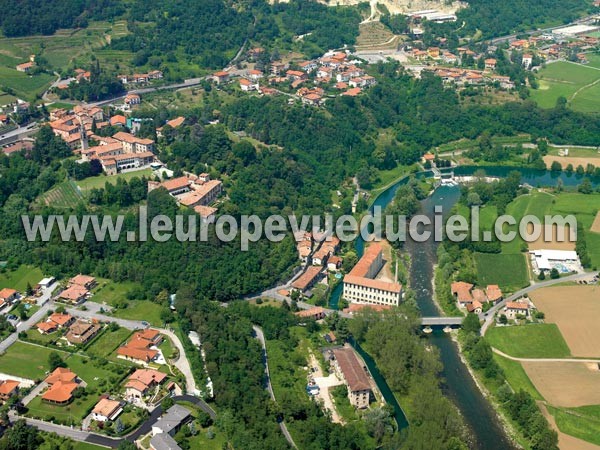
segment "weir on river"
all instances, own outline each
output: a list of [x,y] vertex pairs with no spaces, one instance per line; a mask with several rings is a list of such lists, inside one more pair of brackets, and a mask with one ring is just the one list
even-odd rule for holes
[[[462,360],[456,345],[448,335],[440,330],[436,330],[427,337],[430,343],[438,347],[444,368],[441,375],[443,392],[456,404],[471,431],[473,449],[500,450],[513,448],[499,422],[493,409],[476,385]],[[441,315],[433,299],[433,283],[437,244],[432,241],[417,243],[408,240],[405,245],[405,249],[411,256],[410,281],[410,288],[415,291],[417,302],[423,316],[434,317]],[[542,170],[518,169],[522,175],[522,182],[534,186],[554,186],[560,178],[564,186],[574,186],[582,182],[582,177],[573,174],[557,173]],[[456,186],[442,185],[436,189],[432,195],[422,202],[422,212],[432,217],[435,205],[441,205],[446,215],[460,197],[460,188]],[[372,359],[362,349],[358,348],[386,400],[394,407],[396,420],[400,428],[409,425],[404,414]],[[409,178],[403,178],[380,194],[371,206],[371,212],[376,205],[383,209],[392,201],[399,186],[406,183]],[[488,167],[484,170],[489,176],[504,177],[516,169],[509,167]],[[337,309],[342,290],[342,282],[334,288],[328,305],[333,309]],[[481,167],[459,167],[454,169],[456,175],[472,175]],[[359,237],[355,243],[358,256],[362,256],[364,249],[364,241]],[[594,178],[591,182],[595,185],[600,184],[600,180]],[[431,176],[431,172],[424,172],[417,176]]]

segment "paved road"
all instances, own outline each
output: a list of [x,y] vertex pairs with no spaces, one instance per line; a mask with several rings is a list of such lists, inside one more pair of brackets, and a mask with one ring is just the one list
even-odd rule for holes
[[[108,307],[101,305],[97,303],[89,301],[85,304],[88,310],[84,311],[75,308],[67,309],[70,314],[106,322],[114,322],[125,328],[132,330],[143,329],[148,325],[135,320],[122,319],[102,314],[101,309],[107,309]],[[195,393],[197,389],[192,371],[183,346],[179,338],[173,331],[166,329],[156,328],[163,334],[167,335],[178,349],[179,353],[179,357],[173,364],[184,374],[186,381],[186,391],[191,394]]]
[[495,314],[502,308],[504,307],[507,302],[514,301],[520,298],[525,294],[541,288],[548,287],[553,285],[571,281],[576,281],[589,278],[593,278],[599,272],[591,272],[589,273],[583,273],[546,281],[536,283],[515,293],[501,301],[486,312],[479,315],[480,319],[485,321],[480,330],[481,335],[484,335],[493,322]]
[[492,351],[497,354],[506,358],[514,361],[527,362],[565,362],[588,363],[600,363],[600,359],[588,359],[566,358],[520,358],[511,356],[493,347],[492,346]]
[[11,131],[5,133],[0,136],[0,145],[8,144],[21,138],[23,138],[38,132],[37,124],[35,122],[27,125],[19,127]]
[[49,286],[38,300],[38,304],[42,304],[41,308],[28,319],[25,321],[18,324],[15,332],[10,335],[0,343],[0,353],[4,353],[12,344],[17,341],[19,333],[27,331],[34,325],[44,318],[53,305],[53,302],[49,301],[54,290],[58,287],[58,283],[54,283],[53,285]]
[[[269,369],[267,351],[266,347],[266,343],[262,329],[260,327],[253,325],[253,329],[263,349],[263,360],[265,367],[265,371],[267,384],[266,387],[273,401],[276,402],[275,396],[272,387]],[[293,448],[297,448],[297,447],[292,437],[287,428],[286,424],[283,421],[279,422],[279,426],[284,436],[288,442]]]

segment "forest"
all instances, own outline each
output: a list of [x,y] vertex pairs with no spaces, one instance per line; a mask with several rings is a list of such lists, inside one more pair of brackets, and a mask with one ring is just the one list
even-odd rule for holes
[[5,36],[10,37],[25,36],[37,34],[50,35],[60,28],[67,28],[86,27],[89,20],[103,20],[120,16],[125,12],[124,3],[118,0],[0,0],[0,26]]

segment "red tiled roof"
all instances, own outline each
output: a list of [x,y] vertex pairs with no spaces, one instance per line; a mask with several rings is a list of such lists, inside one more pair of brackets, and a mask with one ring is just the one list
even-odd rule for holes
[[334,349],[333,352],[342,373],[348,385],[348,387],[351,392],[370,389],[370,385],[368,377],[362,365],[351,348],[343,348],[339,349]]

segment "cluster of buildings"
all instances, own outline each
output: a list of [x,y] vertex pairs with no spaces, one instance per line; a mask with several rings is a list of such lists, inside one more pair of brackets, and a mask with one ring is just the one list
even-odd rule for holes
[[[270,70],[267,75],[262,71],[254,69],[247,70],[239,80],[240,89],[245,92],[256,91],[266,95],[274,95],[280,91],[267,86],[275,86],[289,83],[290,87],[304,103],[317,106],[321,104],[326,96],[325,88],[330,87],[334,88],[332,95],[341,91],[341,95],[356,96],[364,89],[376,84],[375,78],[369,75],[359,66],[361,62],[357,60],[349,60],[349,54],[345,52],[329,52],[317,59],[297,62],[291,64],[280,61],[276,61],[270,64]],[[229,72],[220,71],[213,74],[212,78],[215,83],[222,84],[229,82],[232,76]],[[322,85],[322,87],[306,87],[311,81],[313,85]],[[248,56],[254,59],[256,51]]]
[[98,323],[94,321],[81,318],[76,318],[66,313],[59,313],[55,312],[48,316],[45,320],[38,323],[35,326],[39,333],[43,335],[49,335],[58,332],[64,333],[62,337],[67,343],[67,345],[84,345],[92,340],[102,330],[102,326]]
[[360,260],[348,274],[344,276],[343,283],[343,297],[346,301],[366,304],[398,306],[402,297],[402,285],[398,283],[376,279],[375,278],[384,265],[383,254],[383,247],[378,243],[373,243],[366,248],[364,253]]
[[163,339],[162,335],[157,330],[151,329],[144,329],[146,330],[134,333],[128,341],[117,349],[117,357],[129,361],[145,366],[156,360],[160,353],[157,349]]
[[90,291],[97,285],[96,279],[91,276],[79,274],[68,281],[67,287],[58,294],[56,300],[74,305],[78,304],[86,300],[91,295]]
[[529,252],[533,270],[537,275],[541,272],[548,272],[555,268],[560,273],[580,272],[584,271],[576,251],[564,250],[540,249],[538,250],[532,250]]
[[469,312],[480,314],[483,310],[483,305],[487,303],[494,305],[501,301],[503,298],[503,294],[498,285],[488,285],[485,289],[475,288],[473,284],[461,281],[451,283],[451,291],[456,300],[458,307],[465,309]]
[[159,70],[154,70],[147,73],[136,74],[128,75],[118,75],[118,79],[125,85],[130,84],[144,84],[148,83],[153,80],[158,80],[163,78],[163,72]]
[[211,206],[223,192],[222,182],[219,180],[212,180],[208,173],[203,173],[197,176],[193,174],[188,173],[183,176],[166,180],[161,182],[148,181],[148,192],[161,187],[165,188],[177,201],[179,205],[191,208],[206,221],[210,222],[214,221],[218,209]]
[[150,440],[150,446],[151,450],[182,450],[173,437],[185,424],[189,423],[192,419],[190,411],[181,405],[174,405],[168,409],[166,414],[160,418],[152,427],[152,436]]
[[85,388],[85,383],[77,375],[68,368],[58,367],[43,381],[48,387],[43,393],[41,397],[42,401],[50,404],[59,405],[65,405],[71,403],[74,391],[80,387]]
[[471,69],[453,68],[446,68],[438,67],[433,70],[434,73],[442,79],[445,84],[452,84],[456,86],[477,86],[488,85],[497,83],[500,88],[508,90],[515,87],[514,83],[508,76],[504,76],[489,72]]

